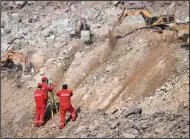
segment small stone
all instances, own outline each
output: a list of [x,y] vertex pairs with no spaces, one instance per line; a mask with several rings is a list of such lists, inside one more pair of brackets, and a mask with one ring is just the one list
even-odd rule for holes
[[93,79],[96,80],[98,78],[95,76],[93,76]]
[[58,64],[58,68],[59,67],[63,64],[59,62]]
[[175,7],[175,3],[173,1],[169,6],[169,8],[171,8]]
[[40,18],[39,17],[38,15],[34,15],[33,17],[28,19],[28,22],[31,23],[38,22],[36,21]]
[[81,55],[84,56],[85,52],[83,52],[85,51],[81,52]]
[[155,131],[155,133],[164,133],[165,131],[166,130],[162,127],[158,128],[156,128]]
[[58,60],[63,60],[65,58],[63,57],[58,57]]
[[69,43],[65,41],[61,43],[63,44],[62,45],[64,46],[68,44]]
[[16,1],[15,3],[17,6],[17,8],[23,8],[27,2],[28,1]]
[[61,135],[63,136],[54,137],[57,138],[66,138],[66,135]]
[[109,72],[112,68],[109,64],[106,69],[106,72]]
[[51,34],[50,39],[54,40],[56,38],[54,37],[56,36],[52,35]]
[[127,133],[123,133],[123,136],[126,138],[135,138],[136,136],[132,134]]
[[76,52],[75,54],[75,58],[81,58],[81,56],[82,56],[80,52]]
[[66,8],[64,11],[65,13],[69,12],[70,8]]
[[57,126],[54,122],[50,127],[51,128],[53,128]]
[[40,75],[44,75],[44,68],[41,68],[40,71],[39,75],[40,73]]
[[74,5],[70,6],[72,12],[76,12],[76,7],[77,6]]
[[117,112],[119,110],[117,109],[114,110],[110,113],[113,114]]
[[120,125],[120,121],[119,123],[118,121],[111,124],[111,129],[115,129],[116,127]]
[[12,30],[7,28],[4,29],[4,34],[7,35],[13,32],[12,31]]
[[78,133],[86,127],[84,126],[79,126],[76,130],[74,134],[76,135]]
[[8,35],[10,36],[7,36],[7,44],[13,44],[13,43],[15,39],[16,38],[12,35]]
[[31,5],[37,2],[35,1],[27,1],[28,4]]
[[103,25],[101,24],[98,24],[96,25],[98,29],[99,28]]
[[164,90],[166,90],[166,88],[167,87],[163,86],[159,89]]

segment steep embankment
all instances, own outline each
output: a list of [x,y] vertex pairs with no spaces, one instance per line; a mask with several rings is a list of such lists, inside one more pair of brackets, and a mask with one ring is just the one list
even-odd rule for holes
[[[2,82],[1,105],[2,137],[110,137],[189,137],[189,110],[189,84],[188,80],[189,68],[189,52],[180,46],[180,41],[173,41],[172,36],[172,31],[165,31],[161,34],[148,29],[133,31],[138,27],[145,26],[142,17],[129,17],[115,30],[115,34],[119,34],[119,38],[114,49],[110,48],[109,40],[104,38],[110,27],[117,18],[117,14],[122,10],[118,8],[114,8],[111,2],[42,2],[30,2],[18,4],[19,3],[4,2],[2,6],[2,22],[1,26],[2,38],[2,44],[1,51],[3,52],[11,48],[18,52],[28,53],[30,57],[34,56],[38,57],[36,64],[39,68],[39,72],[26,76],[20,76],[20,74],[9,71],[2,71],[1,78]],[[73,92],[72,102],[78,113],[78,117],[75,122],[69,121],[64,130],[59,130],[59,112],[42,127],[36,128],[32,125],[35,112],[35,107],[33,97],[33,92],[36,88],[36,83],[41,80],[41,76],[51,76],[56,86],[54,92],[60,89],[63,83],[67,83]],[[135,2],[129,1],[125,3],[129,8],[145,6],[155,15],[160,15],[164,11],[168,14],[175,11],[178,20],[185,21],[189,15],[188,11],[189,7],[188,2]],[[84,16],[91,27],[94,43],[91,45],[85,45],[79,40],[69,38],[69,33],[74,29],[75,19],[79,19]],[[127,116],[128,110],[137,105],[142,108],[142,114],[139,114]]]

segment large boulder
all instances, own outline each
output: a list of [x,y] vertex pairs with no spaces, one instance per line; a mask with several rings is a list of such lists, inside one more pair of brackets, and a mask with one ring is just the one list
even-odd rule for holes
[[43,66],[44,62],[44,57],[40,54],[34,54],[33,56],[32,54],[31,61],[36,71],[39,71],[42,66]]

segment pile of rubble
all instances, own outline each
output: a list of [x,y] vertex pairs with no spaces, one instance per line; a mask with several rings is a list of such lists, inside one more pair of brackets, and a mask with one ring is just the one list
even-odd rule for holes
[[58,133],[59,136],[56,136],[56,138],[74,137],[78,138],[83,137],[107,137],[112,138],[116,137],[123,138],[137,138],[166,137],[179,137],[184,138],[189,136],[188,125],[189,127],[189,118],[188,113],[184,114],[170,114],[162,112],[158,113],[155,113],[152,115],[136,113],[134,108],[130,113],[135,113],[130,115],[129,116],[129,111],[127,110],[118,111],[112,114],[110,113],[106,113],[99,111],[91,112],[93,111],[85,111],[81,110],[77,121],[69,123],[63,131]]
[[[2,43],[1,52],[5,52],[10,49],[20,52],[26,53],[33,57],[32,61],[38,61],[34,67],[38,70],[35,74],[27,76],[12,75],[8,72],[8,76],[2,75],[2,137],[55,137],[59,138],[70,137],[120,137],[131,138],[166,137],[189,137],[189,116],[188,112],[189,104],[188,74],[189,64],[188,58],[189,54],[186,50],[179,48],[177,42],[171,42],[170,40],[172,33],[165,32],[161,34],[143,30],[132,33],[125,37],[118,39],[116,47],[111,51],[107,41],[104,37],[117,19],[117,15],[121,13],[121,9],[114,7],[113,2],[105,1],[106,2],[98,1],[91,2],[83,1],[68,2],[34,1],[25,1],[8,2],[2,1],[2,18],[1,23]],[[68,122],[63,131],[59,129],[59,114],[57,114],[51,119],[41,128],[34,128],[32,124],[33,120],[34,110],[33,92],[36,88],[36,83],[39,82],[44,75],[51,77],[56,85],[55,92],[60,89],[60,86],[64,83],[68,83],[70,88],[74,88],[73,102],[74,106],[81,106],[81,110],[78,114],[77,120]],[[168,1],[162,2],[156,1],[152,2],[144,1],[140,2],[130,1],[126,1],[126,6],[130,8],[144,7],[150,10],[153,15],[162,15],[164,10],[167,14],[176,12],[177,19],[184,21],[188,20],[189,14],[188,2],[176,2]],[[84,18],[90,26],[93,37],[93,44],[89,45],[82,43],[81,39],[70,38],[70,34],[74,30],[76,22],[82,18]],[[133,30],[134,26],[130,26],[136,23],[143,24],[143,17],[128,17],[124,23],[128,25],[124,28],[129,31]],[[96,110],[93,109],[108,107],[110,106],[110,111]],[[151,83],[156,82],[153,78],[159,78],[158,83],[153,88]],[[141,98],[141,101],[137,102],[133,100],[133,96]],[[166,58],[171,58],[170,53],[178,62]],[[138,108],[130,107],[139,103]],[[177,69],[177,73],[173,73],[173,68]],[[126,34],[124,29],[120,32]],[[149,92],[150,94],[144,98]]]

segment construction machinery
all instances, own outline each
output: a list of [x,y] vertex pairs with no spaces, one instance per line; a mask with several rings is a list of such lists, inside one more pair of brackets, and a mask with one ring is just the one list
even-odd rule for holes
[[[178,39],[181,38],[185,43],[181,45],[189,45],[189,23],[176,23],[176,21],[174,22],[173,31],[173,36],[176,41]],[[180,32],[178,31],[184,31],[184,34],[180,37],[179,37],[178,33]]]
[[189,45],[189,23],[182,23],[180,24],[176,23],[176,20],[174,15],[168,15],[156,16],[152,16],[152,15],[148,10],[144,9],[135,8],[131,9],[127,9],[126,7],[123,7],[123,11],[122,12],[118,17],[118,21],[113,24],[113,27],[111,31],[109,31],[108,35],[110,42],[116,42],[115,37],[114,31],[115,27],[120,25],[125,19],[128,16],[142,15],[142,16],[144,19],[146,25],[147,26],[142,28],[144,28],[157,29],[154,31],[159,31],[157,32],[161,33],[166,29],[171,30],[173,31],[173,35],[174,39],[175,40],[179,38],[178,36],[178,32],[183,30],[187,32],[187,33],[184,34],[183,37],[179,37],[187,43],[184,45]]
[[21,53],[17,53],[13,51],[9,50],[2,56],[1,61],[1,67],[10,68],[14,68],[16,66],[17,68],[21,67],[23,69],[17,69],[19,70],[23,70],[25,74],[26,74],[31,71],[32,68],[34,68],[31,62],[28,62],[28,57],[25,55]]
[[144,9],[136,9],[138,8],[134,9],[134,8],[129,10],[125,7],[123,7],[123,10],[121,14],[118,18],[118,20],[114,25],[112,30],[114,30],[114,28],[122,23],[127,16],[129,16],[142,15],[142,16],[144,19],[146,26],[147,27],[152,28],[159,29],[159,31],[163,31],[162,30],[167,28],[169,27],[168,24],[174,23],[175,19],[175,16],[173,15],[168,15],[156,16],[152,16],[152,15],[148,10]]
[[128,16],[142,15],[142,16],[144,19],[146,25],[147,26],[142,28],[146,28],[155,29],[152,31],[158,31],[156,32],[162,33],[163,31],[163,29],[171,29],[169,25],[170,24],[174,23],[175,19],[175,16],[173,15],[168,15],[156,16],[152,16],[152,15],[149,11],[145,9],[135,8],[127,9],[124,5],[122,12],[118,17],[118,19],[113,25],[113,27],[111,31],[109,31],[108,35],[105,36],[109,38],[109,41],[110,45],[113,41],[114,43],[115,44],[111,45],[112,49],[115,45],[117,41],[116,38],[117,35],[114,34],[114,31],[115,27],[120,25],[125,19]]
[[90,28],[88,24],[86,24],[86,20],[84,19],[80,20],[79,20],[76,25],[75,29],[72,33],[71,31],[70,37],[73,38],[79,38],[83,40],[83,42],[87,42],[91,41],[91,37]]

